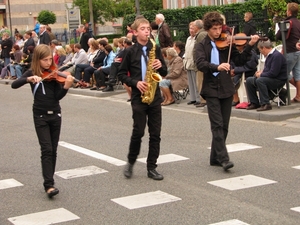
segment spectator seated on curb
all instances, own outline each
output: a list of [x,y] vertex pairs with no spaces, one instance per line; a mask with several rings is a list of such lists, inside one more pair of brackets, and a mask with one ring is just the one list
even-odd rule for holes
[[[108,91],[112,91],[114,90],[113,86],[116,84],[117,80],[116,78],[117,78],[118,69],[122,61],[124,55],[124,51],[125,47],[124,44],[125,38],[119,38],[118,41],[118,52],[115,57],[113,62],[111,65],[109,77],[108,81],[106,83],[107,87],[102,91],[104,92]],[[130,42],[131,44],[131,41]]]
[[105,80],[108,76],[110,72],[111,65],[115,57],[115,54],[111,45],[107,45],[103,48],[105,49],[106,56],[104,60],[103,66],[99,67],[94,73],[95,80],[96,82],[96,86],[90,89],[93,90],[103,90],[106,88],[105,81]]
[[[93,63],[94,58],[99,56],[98,55],[100,54],[99,49],[99,43],[94,38],[90,38],[88,42],[89,46],[89,49],[87,55],[88,61],[87,63],[77,64],[76,63],[75,70],[75,78],[79,80],[81,80],[82,76],[82,72],[87,68],[90,68]],[[85,86],[82,86],[82,88],[90,88],[90,81],[88,81]],[[78,85],[74,86],[77,87]]]
[[[272,108],[270,103],[269,90],[273,90],[278,88],[282,88],[285,84],[287,80],[287,64],[286,59],[280,52],[273,48],[272,44],[270,40],[266,41],[259,41],[257,46],[260,53],[266,57],[264,68],[262,71],[257,71],[254,77],[247,78],[246,83],[246,87],[248,96],[250,103],[246,110],[251,110],[256,109],[259,111],[271,110]],[[257,94],[257,89],[259,93],[259,100]]]
[[[86,52],[82,49],[80,43],[79,45],[78,43],[74,45],[74,49],[75,53],[71,61],[71,63],[68,63],[65,68],[67,69],[63,69],[60,71],[65,71],[70,72],[74,77],[75,73],[75,66],[78,64],[86,64],[88,62],[88,58]],[[80,81],[81,77],[80,77],[76,79],[79,79]]]
[[[244,73],[245,75],[245,80],[249,77],[253,77],[257,70],[258,61],[258,57],[255,50],[253,48],[251,52],[252,54],[250,60],[249,59],[246,63],[242,63],[238,61],[242,58],[238,58],[240,57],[235,58],[236,62],[231,61],[231,68],[232,68],[230,72],[232,77],[235,88],[235,94],[233,95],[233,99],[232,106],[235,106],[240,103],[240,100],[238,94],[238,90],[242,84],[241,83],[242,77]],[[245,47],[247,42],[245,40],[245,43],[240,45],[235,45],[237,49],[240,53],[242,53]]]
[[185,69],[184,70],[183,62],[182,58],[179,56],[174,48],[170,48],[166,49],[166,54],[168,61],[168,73],[159,84],[159,86],[163,94],[164,101],[160,105],[165,106],[175,103],[175,100],[172,95],[171,90],[176,91],[185,89],[188,85],[187,77],[187,73]]

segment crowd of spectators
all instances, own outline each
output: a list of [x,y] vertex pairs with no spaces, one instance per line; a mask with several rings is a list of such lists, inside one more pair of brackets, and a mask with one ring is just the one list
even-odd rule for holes
[[[2,32],[1,49],[1,57],[0,68],[1,72],[0,79],[18,79],[26,70],[30,68],[30,62],[35,46],[42,44],[50,45],[53,52],[53,59],[57,66],[59,71],[68,71],[78,80],[83,81],[74,85],[74,88],[79,88],[107,92],[114,91],[114,87],[118,82],[117,76],[119,64],[120,66],[125,49],[135,43],[135,36],[130,23],[127,27],[127,34],[125,37],[115,38],[112,43],[108,43],[108,38],[95,39],[90,33],[88,27],[84,25],[79,25],[78,29],[79,35],[79,39],[78,43],[72,44],[68,44],[64,46],[56,39],[49,26],[37,23],[33,30],[29,30],[22,34],[16,29],[13,37],[10,36],[9,32]],[[203,21],[198,19],[189,23],[189,29],[190,36],[185,40],[177,41],[173,41],[169,26],[166,22],[163,14],[157,14],[151,24],[151,32],[150,37],[155,40],[157,46],[161,48],[165,61],[168,67],[168,74],[159,84],[163,98],[162,106],[166,106],[176,102],[171,92],[184,90],[188,90],[190,95],[190,99],[187,104],[202,107],[206,106],[206,102],[200,94],[202,89],[203,73],[197,69],[195,62],[195,47],[206,37],[207,33],[203,26]],[[238,95],[238,89],[241,85],[242,76],[245,76],[245,80],[253,77],[256,71],[259,57],[256,53],[260,51],[256,47],[252,52],[252,56],[246,64],[239,64],[239,62],[230,62],[232,70],[229,73],[235,86],[236,92],[233,99],[232,106],[236,106],[240,103],[240,99]],[[244,17],[245,23],[244,31],[249,36],[256,33],[256,26],[251,12],[246,12]],[[288,15],[294,15],[298,10],[298,4],[289,4],[288,11],[292,13]],[[242,53],[246,45],[246,40],[243,45],[236,45],[237,49]],[[131,99],[131,89],[124,84],[129,96],[128,101]],[[295,103],[299,101],[298,95],[293,99]],[[255,103],[256,109],[259,105],[256,99]]]

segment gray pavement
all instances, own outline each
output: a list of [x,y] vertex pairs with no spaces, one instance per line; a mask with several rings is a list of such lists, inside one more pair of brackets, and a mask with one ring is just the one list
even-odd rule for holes
[[[46,224],[93,225],[203,225],[298,225],[300,220],[299,181],[300,164],[299,157],[299,117],[273,122],[232,116],[227,142],[230,158],[236,164],[230,171],[224,172],[222,168],[209,166],[209,149],[211,142],[210,124],[205,110],[186,105],[187,99],[178,104],[174,104],[163,108],[160,162],[157,169],[166,177],[163,181],[157,181],[147,178],[146,167],[142,159],[147,157],[148,141],[149,137],[146,129],[138,161],[135,165],[132,179],[125,179],[122,173],[123,166],[114,164],[108,157],[125,163],[132,128],[131,109],[126,92],[121,89],[111,93],[94,92],[87,90],[71,89],[69,94],[61,101],[63,121],[60,141],[64,143],[59,145],[58,150],[57,172],[71,171],[69,180],[55,174],[56,185],[61,192],[54,199],[49,200],[43,190],[40,163],[40,151],[32,120],[32,96],[29,85],[16,90],[11,89],[9,85],[0,85],[0,105],[2,112],[0,119],[1,136],[0,141],[0,225]],[[1,182],[11,178],[23,185],[1,189]],[[85,176],[73,177],[76,171],[85,171],[92,166],[94,172],[98,170],[106,170],[102,173],[93,173]],[[38,223],[38,218],[30,222],[33,213],[52,212],[56,210],[54,214],[42,217],[43,221]],[[138,208],[130,209],[116,202],[139,195],[139,199],[132,199],[126,202]],[[147,206],[138,204],[151,203],[152,199],[161,200],[169,200],[165,203]],[[140,200],[142,194],[159,194],[166,193],[158,198],[152,197]],[[66,218],[69,212],[77,217]],[[298,119],[298,126],[290,127],[296,124]],[[234,190],[238,185],[241,189]]]

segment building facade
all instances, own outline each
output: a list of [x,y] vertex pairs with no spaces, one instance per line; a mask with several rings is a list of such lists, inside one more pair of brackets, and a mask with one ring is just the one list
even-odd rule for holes
[[191,6],[195,6],[210,5],[221,5],[235,3],[241,3],[245,1],[243,0],[163,0],[163,8],[166,9],[174,9],[183,8]]
[[53,12],[56,16],[56,24],[48,24],[52,29],[59,32],[64,30],[64,28],[68,28],[68,7],[72,7],[73,0],[0,0],[0,27],[4,26],[13,31],[16,27],[19,31],[23,31],[33,29],[37,21],[37,17],[40,11],[44,10],[48,10]]

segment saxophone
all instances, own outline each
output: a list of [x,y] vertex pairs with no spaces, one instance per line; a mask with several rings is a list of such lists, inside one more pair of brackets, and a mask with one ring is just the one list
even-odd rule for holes
[[156,53],[155,55],[156,48],[156,44],[154,40],[150,38],[150,40],[153,46],[150,52],[149,53],[149,59],[147,63],[147,67],[145,79],[148,85],[148,90],[141,94],[142,102],[147,104],[150,105],[154,99],[155,94],[158,82],[159,82],[163,79],[162,78],[152,67],[153,62],[155,59]]

